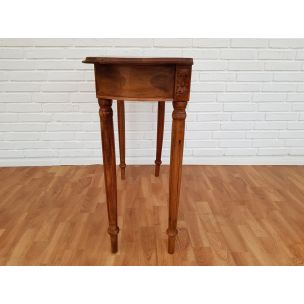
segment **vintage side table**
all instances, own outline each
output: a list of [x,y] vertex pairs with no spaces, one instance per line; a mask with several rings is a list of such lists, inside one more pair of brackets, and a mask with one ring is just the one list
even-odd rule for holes
[[161,155],[163,134],[165,101],[173,101],[171,145],[169,186],[169,223],[167,231],[168,237],[168,253],[174,253],[177,230],[177,220],[181,180],[185,122],[186,114],[185,110],[189,99],[193,58],[125,58],[103,57],[88,57],[82,62],[94,64],[95,76],[96,94],[100,108],[99,113],[100,117],[103,158],[109,225],[108,232],[111,239],[111,249],[114,254],[118,249],[118,236],[119,228],[117,222],[117,193],[115,148],[113,124],[112,99],[117,100],[121,178],[125,179],[125,147],[124,100],[157,101],[158,105],[157,146],[155,165],[155,175],[158,176],[161,162]]

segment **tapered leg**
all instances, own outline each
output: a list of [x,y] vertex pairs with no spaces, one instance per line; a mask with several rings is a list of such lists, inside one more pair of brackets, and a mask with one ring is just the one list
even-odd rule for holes
[[184,142],[184,134],[186,113],[185,111],[187,102],[173,101],[173,105],[174,109],[172,116],[173,120],[172,121],[171,147],[170,164],[169,191],[169,226],[167,231],[168,237],[168,253],[174,253],[175,247],[175,241],[177,233],[177,223],[178,209],[180,193],[181,180],[182,168],[183,150]]
[[106,99],[97,99],[100,107],[99,113],[100,117],[103,158],[104,172],[107,203],[109,225],[108,232],[111,238],[111,245],[112,253],[116,253],[118,249],[118,236],[119,228],[117,224],[117,195],[116,172],[115,147],[114,136],[113,121],[112,100]]
[[159,176],[160,166],[162,162],[161,159],[162,148],[163,142],[164,123],[165,107],[165,102],[163,101],[159,101],[158,104],[158,110],[157,129],[157,144],[156,151],[155,170],[155,176],[157,177]]
[[118,124],[119,144],[120,158],[121,178],[121,179],[125,179],[125,166],[126,168],[125,159],[125,114],[124,101],[122,100],[117,100],[117,104]]

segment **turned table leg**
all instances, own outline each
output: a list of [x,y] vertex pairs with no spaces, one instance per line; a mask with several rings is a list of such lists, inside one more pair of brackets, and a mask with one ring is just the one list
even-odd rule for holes
[[159,101],[158,104],[158,108],[157,127],[157,144],[156,151],[155,170],[155,176],[157,177],[159,176],[160,166],[162,162],[161,159],[162,150],[163,140],[164,125],[165,111],[165,102],[163,101]]
[[178,209],[180,193],[181,180],[182,168],[183,150],[184,142],[184,134],[186,113],[185,111],[187,102],[179,101],[173,101],[173,106],[174,108],[172,116],[172,124],[171,145],[170,166],[169,189],[169,226],[167,231],[168,237],[168,253],[174,253],[175,247],[175,241],[177,233],[177,223]]
[[116,172],[115,147],[113,121],[112,100],[106,99],[98,99],[98,101],[100,108],[99,112],[101,128],[101,133],[103,156],[103,161],[105,181],[106,195],[107,201],[108,217],[109,223],[108,232],[111,238],[111,245],[112,253],[117,252],[118,248],[118,236],[119,228],[117,224],[117,195]]
[[120,159],[121,177],[124,181],[125,177],[125,166],[126,168],[125,159],[125,114],[124,101],[122,100],[117,100],[117,105],[118,125],[119,143]]

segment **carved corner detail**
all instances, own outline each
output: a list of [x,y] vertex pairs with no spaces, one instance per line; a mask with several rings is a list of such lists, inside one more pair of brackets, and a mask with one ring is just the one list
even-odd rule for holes
[[180,68],[179,65],[176,69],[175,82],[175,87],[174,100],[184,101],[188,101],[189,99],[190,92],[191,74],[191,68],[181,66]]

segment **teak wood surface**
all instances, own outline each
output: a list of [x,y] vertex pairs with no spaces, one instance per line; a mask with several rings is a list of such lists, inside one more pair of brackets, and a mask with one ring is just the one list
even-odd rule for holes
[[121,178],[125,179],[126,175],[125,152],[125,119],[124,100],[158,101],[157,141],[155,167],[155,176],[159,176],[163,136],[164,122],[165,101],[172,101],[173,105],[170,166],[169,193],[169,216],[167,233],[168,237],[168,253],[174,253],[177,230],[177,221],[181,182],[186,109],[190,94],[191,77],[193,58],[127,58],[105,57],[88,57],[82,62],[94,64],[96,95],[100,108],[99,112],[100,116],[101,132],[107,201],[107,205],[109,225],[108,232],[111,238],[111,246],[113,254],[118,251],[118,237],[119,229],[117,219],[117,199],[115,147],[113,124],[112,99],[117,100]]
[[160,177],[154,177],[154,166],[129,166],[126,180],[117,179],[118,199],[118,221],[122,229],[118,236],[120,245],[117,255],[109,251],[107,208],[103,169],[101,165],[87,166],[20,167],[0,169],[0,265],[253,265],[304,265],[304,166],[183,166],[183,182],[181,186],[181,201],[175,254],[171,255],[167,253],[168,196],[169,166],[162,166]]

